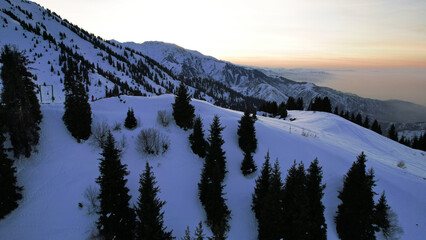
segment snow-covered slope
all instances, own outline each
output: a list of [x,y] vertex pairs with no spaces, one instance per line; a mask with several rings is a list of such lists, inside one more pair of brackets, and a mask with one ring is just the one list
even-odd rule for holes
[[[290,116],[297,119],[292,122],[258,116],[259,120],[255,123],[259,145],[254,157],[256,164],[260,167],[268,150],[273,160],[278,157],[284,179],[287,171],[295,159],[308,165],[317,156],[324,170],[324,181],[327,185],[324,198],[325,214],[328,227],[328,239],[332,240],[337,239],[333,218],[339,203],[336,192],[342,188],[342,178],[358,155],[364,150],[368,158],[367,166],[374,168],[377,180],[376,192],[380,193],[385,189],[389,204],[398,216],[400,224],[405,232],[401,239],[420,240],[426,236],[426,179],[426,157],[424,152],[408,148],[332,114],[316,112],[290,111]],[[0,221],[0,239],[16,240],[29,239],[87,239],[97,217],[86,213],[87,203],[83,196],[85,189],[91,185],[96,187],[95,180],[99,175],[98,167],[101,150],[89,144],[90,139],[84,143],[78,144],[67,131],[62,121],[63,107],[61,103],[42,105],[43,118],[40,143],[37,154],[33,154],[30,159],[19,159],[17,163],[19,184],[24,185],[23,198],[18,209]],[[157,110],[172,111],[171,103],[175,100],[170,94],[156,97],[127,97],[102,99],[91,103],[94,120],[94,124],[105,121],[111,126],[124,121],[127,109],[133,106],[136,116],[140,121],[140,126],[132,131],[125,129],[112,132],[117,140],[125,138],[127,142],[121,161],[128,165],[129,174],[127,185],[132,196],[131,202],[135,203],[138,196],[138,181],[147,160],[153,167],[161,190],[160,199],[167,201],[165,209],[165,223],[178,239],[183,236],[186,225],[193,230],[198,222],[205,219],[205,213],[198,199],[197,185],[199,181],[203,160],[191,152],[188,139],[189,131],[183,131],[172,121],[168,127],[163,127],[156,122]],[[259,172],[250,177],[244,177],[240,171],[240,165],[243,155],[238,146],[237,127],[242,113],[217,107],[202,101],[194,100],[195,111],[202,116],[206,133],[215,114],[219,115],[222,125],[226,127],[223,133],[228,173],[225,179],[225,188],[227,203],[232,213],[231,228],[228,239],[236,240],[240,239],[253,240],[257,239],[256,222],[250,207],[255,181]],[[171,143],[170,149],[163,156],[153,157],[139,154],[135,146],[135,139],[141,128],[155,127],[170,137]],[[399,161],[404,161],[407,169],[401,169],[396,166]],[[79,201],[84,204],[83,209],[78,208]]]
[[[225,61],[221,61],[209,56],[205,56],[198,52],[182,48],[174,44],[159,42],[145,42],[141,44],[131,43],[124,43],[121,45],[137,50],[154,59],[171,70],[176,75],[182,74],[189,77],[211,78],[215,80],[223,83],[242,94],[270,101],[276,101],[279,103],[286,100],[290,96],[303,98],[306,106],[309,104],[310,100],[318,96],[328,96],[334,106],[338,106],[340,110],[348,110],[355,113],[359,112],[363,115],[367,115],[382,122],[426,122],[426,107],[408,102],[400,101],[384,101],[359,97],[353,94],[345,93],[324,87],[319,87],[312,83],[291,81],[288,77],[303,78],[306,74],[310,75],[315,74],[316,77],[327,78],[327,74],[323,72],[314,72],[308,69],[295,71],[288,71],[287,78],[281,77],[276,74],[267,74],[269,69],[263,70],[255,68],[236,65]],[[422,124],[423,129],[426,129],[426,124]]]

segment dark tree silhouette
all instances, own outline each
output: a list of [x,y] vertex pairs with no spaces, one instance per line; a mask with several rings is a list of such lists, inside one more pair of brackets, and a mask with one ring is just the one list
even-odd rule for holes
[[327,240],[327,226],[325,222],[324,211],[325,208],[322,202],[322,198],[324,194],[325,184],[322,184],[322,167],[319,166],[319,162],[317,157],[310,165],[307,170],[306,183],[306,189],[308,201],[308,212],[307,219],[308,217],[307,228],[307,239],[312,240]]
[[65,105],[65,111],[63,116],[63,120],[67,128],[73,137],[77,139],[78,143],[82,140],[86,140],[90,137],[91,133],[91,126],[92,120],[91,113],[91,109],[90,105],[88,101],[88,96],[84,86],[82,80],[83,75],[79,69],[78,63],[74,61],[71,57],[68,57],[67,64],[67,68],[65,72],[64,82],[65,100],[64,107]]
[[361,153],[357,158],[357,159],[344,177],[343,187],[342,191],[339,191],[338,197],[342,203],[338,206],[337,215],[335,216],[336,228],[339,238],[343,240],[351,239],[364,239],[366,240],[375,239],[374,216],[374,204],[373,195],[374,197],[373,187],[375,186],[374,173],[372,169],[368,172],[366,172],[366,157],[364,153]]
[[257,147],[257,141],[255,128],[254,124],[256,120],[252,117],[250,115],[250,111],[246,110],[240,120],[237,133],[239,137],[239,145],[243,152],[247,152],[251,153],[256,151]]
[[0,219],[4,218],[5,216],[18,207],[18,201],[23,198],[21,192],[23,188],[17,185],[16,169],[13,165],[13,160],[9,159],[5,151],[4,147],[4,143],[5,139],[1,131],[3,126],[0,123]]
[[190,134],[189,139],[191,146],[192,151],[196,154],[203,158],[205,157],[206,153],[206,149],[208,146],[208,144],[204,137],[204,133],[202,120],[201,120],[200,116],[197,116],[194,121],[193,131],[194,132]]
[[127,129],[134,129],[137,125],[137,121],[134,114],[133,108],[129,108],[127,112],[127,115],[125,120],[124,125]]
[[100,174],[96,181],[100,186],[100,192],[98,198],[100,202],[99,218],[97,222],[97,226],[100,234],[104,239],[112,240],[113,239],[132,239],[134,236],[135,214],[133,210],[129,206],[129,201],[131,197],[129,194],[129,190],[126,186],[127,180],[125,176],[129,174],[126,168],[126,165],[121,164],[120,155],[121,151],[116,148],[114,139],[111,133],[109,132],[101,154],[102,156],[99,168]]
[[136,231],[137,239],[163,240],[167,240],[174,239],[172,235],[172,231],[167,231],[164,225],[163,217],[164,213],[160,211],[166,202],[159,199],[157,195],[160,190],[158,186],[156,186],[157,182],[155,181],[155,177],[151,167],[146,163],[145,171],[141,174],[140,179],[140,186],[139,191],[140,195],[138,199],[136,210],[137,221],[136,224]]
[[21,156],[30,157],[33,147],[39,143],[39,125],[42,119],[42,115],[40,109],[40,105],[34,90],[35,86],[31,79],[32,74],[28,72],[27,67],[28,61],[26,57],[15,48],[6,45],[1,51],[0,60],[2,64],[0,76],[2,80],[3,87],[1,95],[1,100],[4,107],[5,128],[9,134],[15,157]]
[[195,116],[194,113],[194,107],[190,104],[191,98],[187,91],[185,84],[182,81],[177,91],[174,104],[172,104],[173,108],[173,115],[177,125],[185,130],[189,129],[193,127],[193,120]]

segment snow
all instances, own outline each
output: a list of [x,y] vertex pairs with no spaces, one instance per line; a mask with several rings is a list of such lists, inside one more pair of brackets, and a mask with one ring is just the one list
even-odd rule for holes
[[[328,239],[338,239],[333,220],[339,201],[336,196],[342,185],[342,178],[358,155],[364,151],[368,159],[367,166],[374,168],[377,181],[376,192],[380,193],[385,190],[390,205],[397,214],[400,224],[405,232],[401,239],[423,239],[426,234],[426,190],[426,159],[425,152],[408,148],[332,114],[316,112],[289,111],[289,117],[296,118],[293,122],[259,116],[255,125],[259,146],[253,158],[260,169],[268,149],[273,160],[278,157],[284,180],[287,171],[294,161],[303,161],[306,167],[317,156],[324,171],[324,181],[327,185],[324,198],[325,214],[328,227]],[[42,104],[43,117],[40,143],[37,152],[28,159],[20,159],[16,162],[19,184],[24,186],[23,198],[18,208],[0,222],[0,239],[87,239],[95,226],[96,216],[87,214],[87,202],[82,195],[89,186],[96,186],[95,180],[99,175],[98,167],[101,150],[90,144],[90,139],[83,143],[77,143],[66,129],[61,119],[64,110],[62,103]],[[200,220],[205,220],[205,213],[198,199],[197,183],[199,182],[203,160],[191,152],[188,137],[191,131],[185,131],[177,127],[173,121],[165,128],[156,121],[158,110],[172,111],[171,103],[175,101],[172,95],[164,95],[157,97],[127,97],[102,99],[91,103],[93,115],[94,124],[105,121],[111,126],[117,123],[123,123],[129,106],[134,108],[136,118],[140,120],[139,126],[134,130],[113,131],[116,140],[126,138],[128,144],[122,155],[122,162],[128,165],[129,174],[127,185],[130,189],[132,205],[137,201],[139,176],[142,172],[147,161],[154,167],[154,172],[161,190],[159,197],[167,202],[165,206],[164,222],[178,239],[183,236],[187,225],[193,230]],[[240,171],[240,164],[244,156],[238,146],[237,129],[242,113],[217,107],[205,102],[194,100],[195,113],[202,116],[206,135],[215,114],[219,115],[221,124],[226,127],[222,134],[225,140],[224,148],[226,152],[228,173],[225,179],[225,188],[227,203],[232,213],[231,228],[228,239],[257,239],[257,224],[250,207],[252,195],[258,172],[249,177],[244,177]],[[142,128],[154,127],[170,137],[171,143],[169,150],[163,155],[155,157],[140,154],[136,149],[135,138]],[[401,169],[395,165],[401,160],[405,162],[407,169]],[[82,210],[77,206],[80,201],[84,204]]]

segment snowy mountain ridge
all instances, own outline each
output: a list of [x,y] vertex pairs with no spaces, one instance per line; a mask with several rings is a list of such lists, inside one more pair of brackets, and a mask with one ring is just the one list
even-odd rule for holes
[[[340,110],[348,110],[352,112],[370,116],[382,122],[402,122],[406,123],[421,122],[425,122],[426,118],[426,107],[412,103],[396,100],[385,101],[365,98],[360,97],[354,94],[337,91],[330,88],[317,86],[312,83],[293,81],[287,78],[281,76],[285,73],[276,74],[276,70],[272,70],[267,68],[263,69],[256,67],[241,66],[207,56],[203,55],[197,51],[187,50],[176,45],[162,42],[145,42],[140,44],[132,43],[124,43],[121,45],[135,49],[152,58],[168,68],[176,75],[183,75],[189,77],[211,78],[215,80],[223,83],[236,91],[245,95],[276,102],[286,101],[289,96],[297,97],[303,97],[306,107],[310,100],[318,96],[328,96],[334,106],[338,106]],[[300,70],[298,71],[286,71],[288,76],[303,77],[303,73],[312,72],[312,70]],[[315,74],[327,77],[327,73],[323,72],[315,72]],[[426,130],[426,123],[421,127]]]

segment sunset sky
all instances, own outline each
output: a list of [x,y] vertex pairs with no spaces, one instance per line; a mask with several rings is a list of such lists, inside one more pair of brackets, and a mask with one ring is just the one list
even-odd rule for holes
[[[136,0],[34,0],[39,4],[52,10],[73,23],[89,31],[106,39],[139,42],[154,40],[168,42],[231,62],[249,65],[292,68],[305,67],[335,69],[343,69],[413,68],[426,69],[426,0],[359,0],[355,1],[333,0],[220,0],[158,0],[154,1]],[[422,85],[426,88],[426,78]]]

